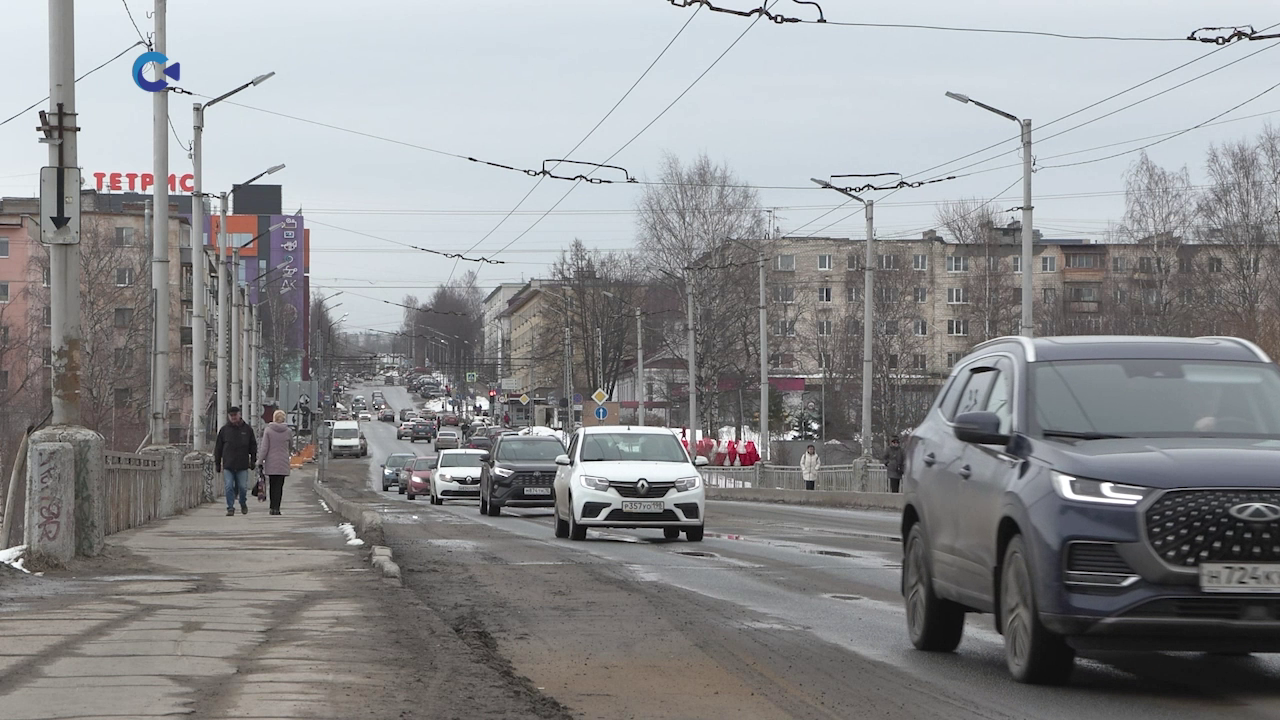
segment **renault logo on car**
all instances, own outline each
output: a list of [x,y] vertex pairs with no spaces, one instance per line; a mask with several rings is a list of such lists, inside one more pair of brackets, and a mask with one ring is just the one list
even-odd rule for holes
[[1272,522],[1280,520],[1280,507],[1274,504],[1257,502],[1237,504],[1228,510],[1229,514],[1238,519],[1253,522]]
[[650,486],[647,480],[641,477],[637,483],[636,487],[639,495],[642,496],[647,496]]

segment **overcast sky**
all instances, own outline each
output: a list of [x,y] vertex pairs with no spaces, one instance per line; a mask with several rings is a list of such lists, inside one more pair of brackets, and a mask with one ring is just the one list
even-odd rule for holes
[[[170,0],[168,56],[182,65],[181,87],[215,96],[269,70],[277,76],[237,97],[238,102],[417,145],[521,167],[564,156],[625,92],[695,11],[660,0],[582,0],[526,1]],[[1085,41],[1028,36],[770,23],[761,20],[679,103],[613,160],[639,178],[653,178],[665,151],[687,160],[702,151],[760,186],[808,186],[810,177],[863,172],[914,173],[1018,134],[1012,122],[943,97],[953,89],[1042,125],[1219,48],[1202,43]],[[205,140],[205,188],[216,192],[281,162],[286,212],[301,207],[311,227],[313,291],[345,286],[349,328],[396,329],[400,311],[353,293],[397,301],[408,291],[423,297],[452,274],[453,262],[318,223],[452,252],[470,249],[530,190],[535,178],[223,103],[207,112]],[[1200,26],[1280,23],[1280,7],[1268,0],[1072,0],[861,2],[834,0],[822,3],[830,21],[927,24],[1146,37],[1182,37]],[[1095,158],[1144,144],[1132,143],[1059,159],[1050,156],[1192,127],[1259,93],[1280,79],[1280,52],[1268,51],[1123,112],[1035,146],[1039,165]],[[585,185],[480,274],[485,285],[536,277],[575,236],[601,250],[631,247],[638,185]],[[137,48],[77,85],[81,127],[80,163],[87,177],[98,171],[150,172],[152,100],[128,76]],[[703,10],[611,118],[573,156],[601,162],[652,120],[749,27],[751,20]],[[1042,170],[1035,175],[1037,227],[1058,238],[1096,235],[1123,214],[1123,174],[1135,154],[1078,167]],[[878,235],[915,234],[934,225],[934,203],[965,197],[990,198],[1011,186],[1001,207],[1020,206],[1018,144],[1010,140],[1000,158],[967,171],[1012,166],[896,194],[877,209]],[[46,2],[3,0],[0,63],[6,69],[0,121],[48,93]],[[777,209],[781,230],[860,238],[864,225],[852,206],[810,223],[844,199],[827,190],[761,189],[761,202]],[[77,4],[77,75],[99,64],[139,40],[120,0],[81,0]],[[36,142],[34,111],[0,127],[0,195],[33,196],[47,150]],[[1148,150],[1164,166],[1188,166],[1199,184],[1207,146],[1255,134],[1275,113],[1195,130]],[[1043,138],[1278,43],[1240,42],[1150,85],[1040,132]],[[565,181],[546,180],[473,254],[493,253],[521,234],[570,187]],[[183,144],[190,141],[192,97],[174,94],[169,107]],[[1280,89],[1222,118],[1280,112]],[[143,33],[150,32],[149,0],[127,0]],[[188,154],[171,141],[171,172],[190,172]],[[813,10],[782,0],[775,9],[809,19]],[[717,0],[721,5],[749,9],[753,0]]]

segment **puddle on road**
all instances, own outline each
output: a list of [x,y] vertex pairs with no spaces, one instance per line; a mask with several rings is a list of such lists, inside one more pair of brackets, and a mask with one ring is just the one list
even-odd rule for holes
[[827,594],[823,596],[833,599],[844,601],[860,601],[865,599],[861,596],[846,594]]
[[781,549],[785,549],[807,554],[850,559],[863,559],[863,556],[843,551],[826,549],[785,541],[777,541],[746,536],[738,534],[706,533],[707,537],[748,542]]
[[677,551],[676,554],[692,557],[707,558],[716,558],[719,556],[714,553],[702,551]]
[[857,557],[852,554],[843,551],[827,550],[805,550],[805,552],[810,552],[813,554],[836,557],[851,558]]

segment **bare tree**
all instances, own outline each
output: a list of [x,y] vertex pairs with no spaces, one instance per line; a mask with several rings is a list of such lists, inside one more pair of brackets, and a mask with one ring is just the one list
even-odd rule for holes
[[1012,273],[1010,245],[1000,243],[1000,236],[995,229],[997,220],[1002,213],[1001,209],[988,201],[971,198],[944,204],[936,212],[937,221],[959,245],[951,262],[960,264],[961,270],[954,275],[956,285],[946,290],[962,294],[961,317],[968,320],[970,336],[975,344],[1007,334],[1016,326],[1020,315],[1021,292],[1016,275]]

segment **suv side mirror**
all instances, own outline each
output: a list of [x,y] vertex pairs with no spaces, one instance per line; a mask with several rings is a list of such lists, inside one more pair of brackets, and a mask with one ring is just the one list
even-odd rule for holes
[[694,465],[700,467],[709,465],[709,460],[704,456],[699,455],[695,457],[694,461]]
[[492,460],[492,456],[490,452],[483,452],[480,457],[480,461],[483,463],[490,463]]
[[960,414],[955,419],[955,434],[958,439],[964,442],[979,444],[1006,445],[1010,439],[1010,435],[1000,433],[1001,420],[995,413],[983,411],[975,411]]
[[567,466],[571,465],[571,460],[567,454],[561,454],[556,457],[554,461],[557,465],[563,466]]

